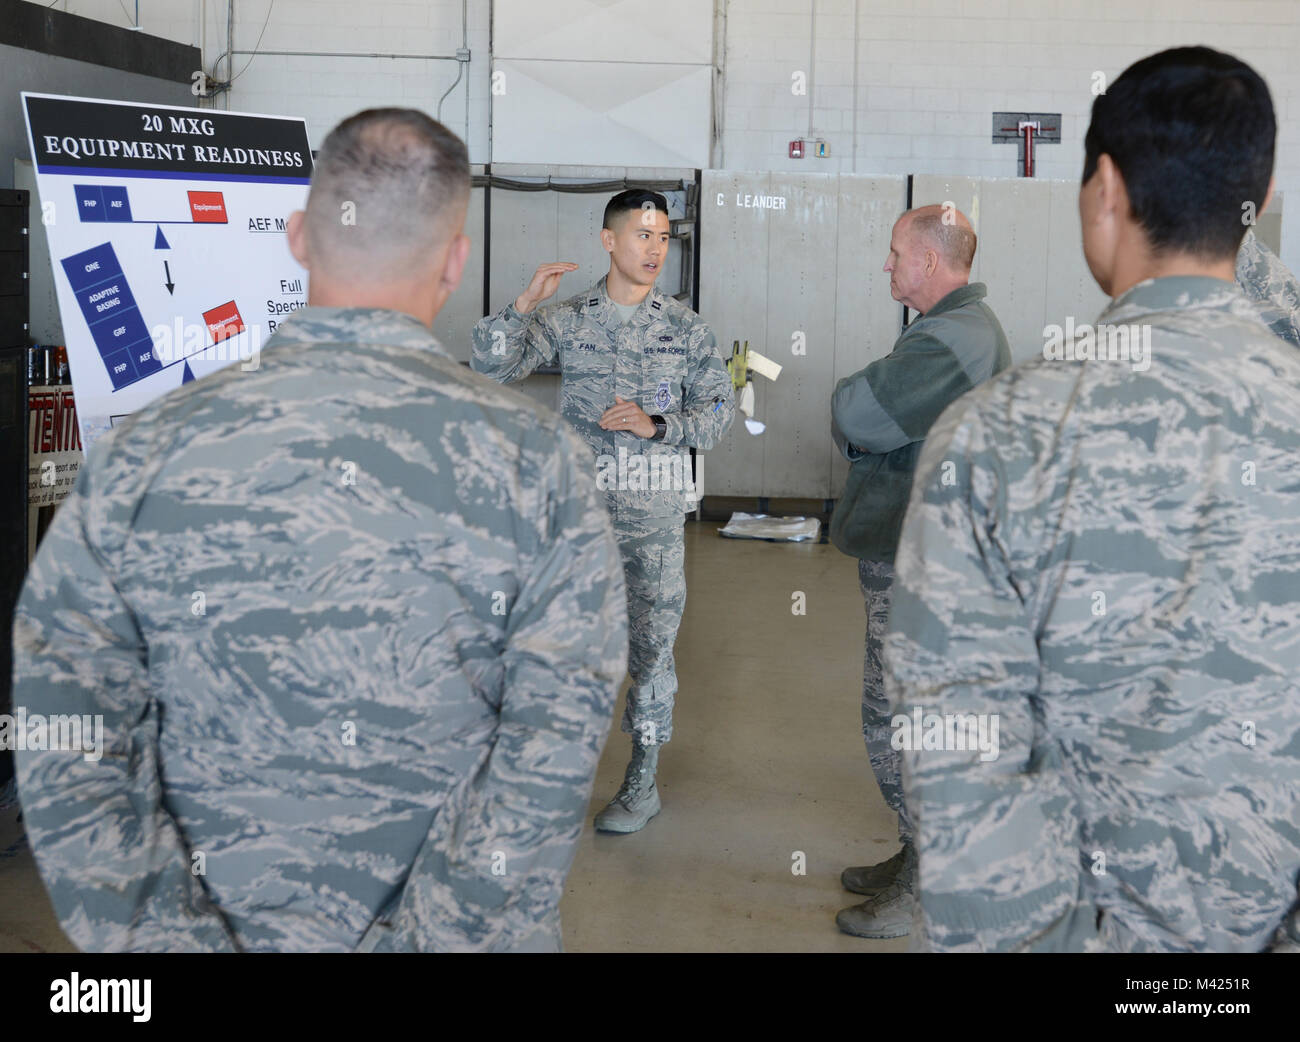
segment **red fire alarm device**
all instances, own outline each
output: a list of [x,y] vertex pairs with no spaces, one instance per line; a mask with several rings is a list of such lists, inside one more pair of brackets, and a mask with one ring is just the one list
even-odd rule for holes
[[789,158],[801,159],[804,158],[804,141],[800,139],[789,142]]

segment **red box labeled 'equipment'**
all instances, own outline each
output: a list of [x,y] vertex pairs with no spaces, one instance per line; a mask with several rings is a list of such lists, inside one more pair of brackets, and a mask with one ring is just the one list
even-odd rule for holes
[[213,339],[214,344],[243,332],[244,328],[242,318],[233,300],[203,313],[208,329]]
[[197,223],[227,223],[227,216],[223,196],[221,192],[189,191],[188,195],[193,221]]

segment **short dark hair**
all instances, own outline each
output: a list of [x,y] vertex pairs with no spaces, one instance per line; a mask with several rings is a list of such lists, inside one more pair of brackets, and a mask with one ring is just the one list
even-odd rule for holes
[[605,208],[602,228],[612,229],[615,217],[626,212],[654,209],[669,215],[668,204],[665,196],[656,192],[639,189],[628,189],[612,197]]
[[[407,271],[459,228],[450,225],[462,216],[470,191],[469,158],[464,143],[449,129],[417,109],[377,108],[360,111],[339,123],[326,138],[317,156],[305,211],[315,259],[349,271],[361,270],[382,275]],[[350,221],[341,220],[341,212],[348,212]]]
[[1276,133],[1275,113],[1267,85],[1250,66],[1230,55],[1201,46],[1168,49],[1132,64],[1094,101],[1085,143],[1084,184],[1094,175],[1101,154],[1109,154],[1123,177],[1134,217],[1157,252],[1183,252],[1217,258],[1236,253],[1246,230],[1245,203],[1262,208],[1273,168]]

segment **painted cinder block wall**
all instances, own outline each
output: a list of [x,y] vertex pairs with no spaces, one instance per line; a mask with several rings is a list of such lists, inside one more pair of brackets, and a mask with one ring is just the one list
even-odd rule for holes
[[[1013,176],[1016,148],[990,142],[993,111],[1061,112],[1062,143],[1037,150],[1039,177],[1077,179],[1096,72],[1112,78],[1134,60],[1168,46],[1203,43],[1237,53],[1269,81],[1279,118],[1277,188],[1296,200],[1283,221],[1283,258],[1300,270],[1300,9],[1300,0],[909,0],[715,0],[715,136],[710,166],[729,169]],[[236,82],[219,106],[304,116],[314,143],[341,117],[372,104],[408,104],[432,111],[457,74],[456,62],[284,56],[235,57]],[[462,0],[369,0],[365,4],[324,0],[246,0],[235,0],[235,48],[293,49],[453,54],[462,39]],[[465,75],[443,104],[442,120],[465,136],[476,164],[490,160],[490,4],[485,0],[465,4],[471,60]],[[226,4],[220,0],[142,0],[139,7],[142,30],[201,47],[208,67],[226,47]],[[135,0],[59,0],[58,8],[118,25],[131,24]],[[788,160],[788,140],[812,136],[829,141],[829,159]],[[810,93],[791,93],[794,72],[804,73]]]
[[[714,165],[729,169],[793,169],[879,173],[924,173],[1014,177],[1018,149],[990,141],[993,111],[1060,112],[1062,141],[1036,149],[1037,177],[1078,180],[1097,72],[1111,80],[1138,58],[1172,46],[1204,44],[1236,54],[1251,64],[1270,85],[1279,125],[1275,174],[1278,189],[1296,202],[1283,219],[1283,258],[1300,271],[1300,61],[1300,2],[1292,0],[953,0],[728,0],[716,17],[722,67],[722,122],[715,146]],[[787,145],[795,137],[821,137],[832,145],[829,159],[788,160]],[[809,96],[791,94],[792,73],[811,71]]]

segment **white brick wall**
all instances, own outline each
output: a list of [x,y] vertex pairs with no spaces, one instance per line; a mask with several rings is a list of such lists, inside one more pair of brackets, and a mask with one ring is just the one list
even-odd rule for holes
[[[249,64],[249,55],[236,55],[232,62],[236,80],[231,91],[215,101],[220,108],[304,117],[312,145],[317,148],[328,130],[347,115],[367,107],[385,105],[411,106],[435,114],[439,98],[457,78],[456,61],[368,58],[295,57],[262,55]],[[260,38],[262,50],[378,52],[405,54],[453,54],[461,44],[461,0],[369,0],[360,3],[331,0],[274,0],[238,0],[235,4],[234,49],[251,50]],[[488,161],[489,29],[487,0],[470,0],[468,7],[468,43],[472,59],[461,82],[443,103],[442,120],[468,142],[472,163]],[[143,32],[202,47],[206,71],[226,48],[226,1],[218,0],[140,0],[140,25]],[[133,24],[135,0],[59,0],[58,9],[121,26]],[[465,117],[466,90],[470,99],[469,126]],[[228,76],[224,60],[219,68],[219,79]],[[200,23],[206,9],[206,27]]]
[[[1275,177],[1291,203],[1284,210],[1283,255],[1293,269],[1300,270],[1300,0],[858,0],[858,94],[856,160],[851,99],[854,0],[726,0],[725,94],[714,165],[730,169],[776,169],[1015,176],[1018,148],[990,142],[993,111],[1062,112],[1062,144],[1036,147],[1037,177],[1075,180],[1080,175],[1095,70],[1112,79],[1136,59],[1174,45],[1203,44],[1234,53],[1251,64],[1269,83],[1279,123]],[[789,160],[788,141],[817,136],[830,143],[830,159]],[[792,72],[812,73],[813,124],[810,136],[808,99],[790,95]],[[813,2],[816,6],[816,64],[809,66]]]
[[[992,111],[1061,111],[1062,143],[1036,149],[1038,177],[1077,179],[1096,70],[1113,77],[1136,59],[1170,46],[1203,43],[1235,53],[1252,64],[1270,84],[1279,121],[1277,186],[1292,199],[1283,226],[1283,257],[1300,271],[1300,0],[858,0],[856,137],[854,142],[854,0],[716,0],[725,10],[725,39],[717,48],[726,71],[712,165],[724,168],[1012,176],[1016,166],[1016,146],[990,143]],[[380,104],[412,105],[432,112],[457,73],[455,62],[263,56],[242,72],[222,107],[304,116],[314,145],[335,122],[360,108]],[[460,42],[460,0],[276,0],[261,46],[271,49],[452,53]],[[489,29],[487,0],[469,0],[469,124],[465,120],[465,82],[443,103],[443,121],[467,138],[473,163],[488,161]],[[225,47],[225,0],[140,0],[143,31],[203,47],[207,68]],[[791,73],[811,74],[813,134],[830,142],[830,159],[788,160],[787,143],[809,135],[809,98],[791,95]],[[130,25],[135,0],[60,0],[60,8],[118,25]],[[235,47],[250,50],[258,37],[271,0],[236,0]],[[812,3],[816,4],[816,63],[810,67]],[[239,55],[234,68],[239,74],[249,59]]]

